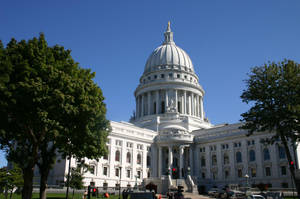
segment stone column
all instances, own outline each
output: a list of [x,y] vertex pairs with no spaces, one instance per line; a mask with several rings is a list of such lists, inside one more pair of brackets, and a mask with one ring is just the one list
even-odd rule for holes
[[188,110],[189,115],[192,115],[191,110],[191,106],[192,100],[191,99],[191,95],[188,96],[189,107],[188,105],[189,112]]
[[195,115],[195,111],[194,100],[194,93],[191,93],[191,115]]
[[168,104],[168,100],[169,102],[168,97],[168,91],[166,88],[165,93],[165,112],[167,112]]
[[147,111],[148,114],[146,115],[150,115],[151,113],[151,93],[149,90],[148,94],[147,99],[148,97],[147,101],[148,99],[148,113]]
[[203,104],[203,97],[201,97],[200,102],[201,116],[202,119],[204,119],[204,115]]
[[199,105],[199,95],[196,95],[196,112],[198,114],[196,114],[198,118],[200,116]]
[[185,107],[184,101],[184,97],[185,96],[181,95],[181,113],[184,114],[184,105]]
[[160,179],[162,172],[162,147],[160,146],[158,146],[158,176]]
[[144,94],[142,94],[141,98],[142,96],[141,103],[142,107],[141,108],[141,117],[144,116],[144,105],[145,107],[144,102]]
[[183,160],[184,148],[184,146],[180,146],[179,148],[180,162],[180,169],[179,167],[180,178],[183,178],[182,174],[183,166],[183,162],[184,164]]
[[187,99],[186,92],[184,89],[184,100],[183,105],[184,103],[184,109],[183,113],[186,114],[187,114]]
[[175,106],[177,113],[178,111],[178,100],[177,91],[178,90],[174,89],[175,99]]
[[168,163],[168,168],[171,173],[171,169],[173,162],[173,157],[172,146],[169,146],[168,148],[169,152]]
[[159,108],[160,104],[159,99],[159,90],[157,90],[156,93],[156,114],[159,114]]

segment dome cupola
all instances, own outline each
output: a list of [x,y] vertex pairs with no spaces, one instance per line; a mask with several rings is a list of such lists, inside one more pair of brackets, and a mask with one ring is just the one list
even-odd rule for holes
[[165,39],[162,45],[157,48],[152,52],[147,61],[145,66],[144,73],[144,74],[149,72],[156,71],[162,69],[166,66],[173,66],[179,69],[179,70],[183,70],[187,71],[194,72],[194,70],[192,62],[190,58],[186,52],[184,50],[177,46],[173,40],[173,33],[171,30],[170,26],[170,22],[168,22],[168,26],[166,31],[164,34]]

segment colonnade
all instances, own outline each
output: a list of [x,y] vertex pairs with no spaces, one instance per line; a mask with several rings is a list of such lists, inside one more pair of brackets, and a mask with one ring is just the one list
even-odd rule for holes
[[136,97],[136,118],[142,117],[146,115],[159,114],[167,112],[169,108],[173,108],[178,113],[190,115],[202,118],[204,118],[203,103],[203,99],[201,95],[194,93],[190,91],[175,89],[164,89],[160,90],[146,92],[141,94]]
[[[186,164],[185,166],[184,164],[184,149],[187,148],[189,149],[189,160],[188,165],[192,172],[193,160],[193,151],[191,146],[187,145],[180,145],[179,148],[179,178],[184,178],[183,173],[182,171],[186,172],[187,170]],[[158,177],[160,177],[162,176],[163,166],[162,162],[163,160],[163,156],[162,151],[164,147],[167,147],[168,149],[168,163],[167,168],[170,172],[173,167],[173,147],[175,146],[170,145],[168,146],[158,146]]]

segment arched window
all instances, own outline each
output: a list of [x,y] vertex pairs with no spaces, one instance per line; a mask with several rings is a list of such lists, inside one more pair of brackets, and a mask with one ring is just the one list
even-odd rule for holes
[[150,167],[151,165],[151,160],[150,156],[147,156],[147,166]]
[[237,163],[241,163],[242,161],[242,155],[240,151],[236,152],[236,161]]
[[131,153],[129,152],[127,152],[126,158],[126,162],[129,163],[131,163]]
[[212,155],[212,165],[217,165],[217,156],[216,155]]
[[256,157],[255,156],[255,151],[254,150],[250,150],[249,153],[249,161],[252,162],[250,161],[255,161]]
[[202,156],[201,159],[201,166],[204,167],[206,166],[206,161],[204,156]]
[[224,158],[223,156],[224,161],[224,165],[230,164],[229,163],[229,157],[227,153],[224,153]]
[[281,159],[285,159],[286,157],[286,156],[285,152],[284,147],[280,146],[278,146],[279,158]]
[[115,153],[115,161],[119,161],[118,162],[120,161],[120,151],[118,149]]
[[141,164],[141,154],[138,154],[137,157],[137,164]]
[[265,148],[263,151],[264,158],[265,162],[266,160],[270,160],[270,154],[268,148]]

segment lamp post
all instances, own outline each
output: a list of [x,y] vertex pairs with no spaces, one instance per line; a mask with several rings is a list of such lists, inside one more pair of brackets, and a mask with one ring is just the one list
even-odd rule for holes
[[244,177],[246,178],[246,184],[248,188],[249,186],[249,181],[248,183],[249,177],[248,173],[247,175],[246,173]]
[[120,165],[119,170],[120,177],[119,188],[119,199],[120,199],[121,191],[121,178],[122,172],[122,168]]

